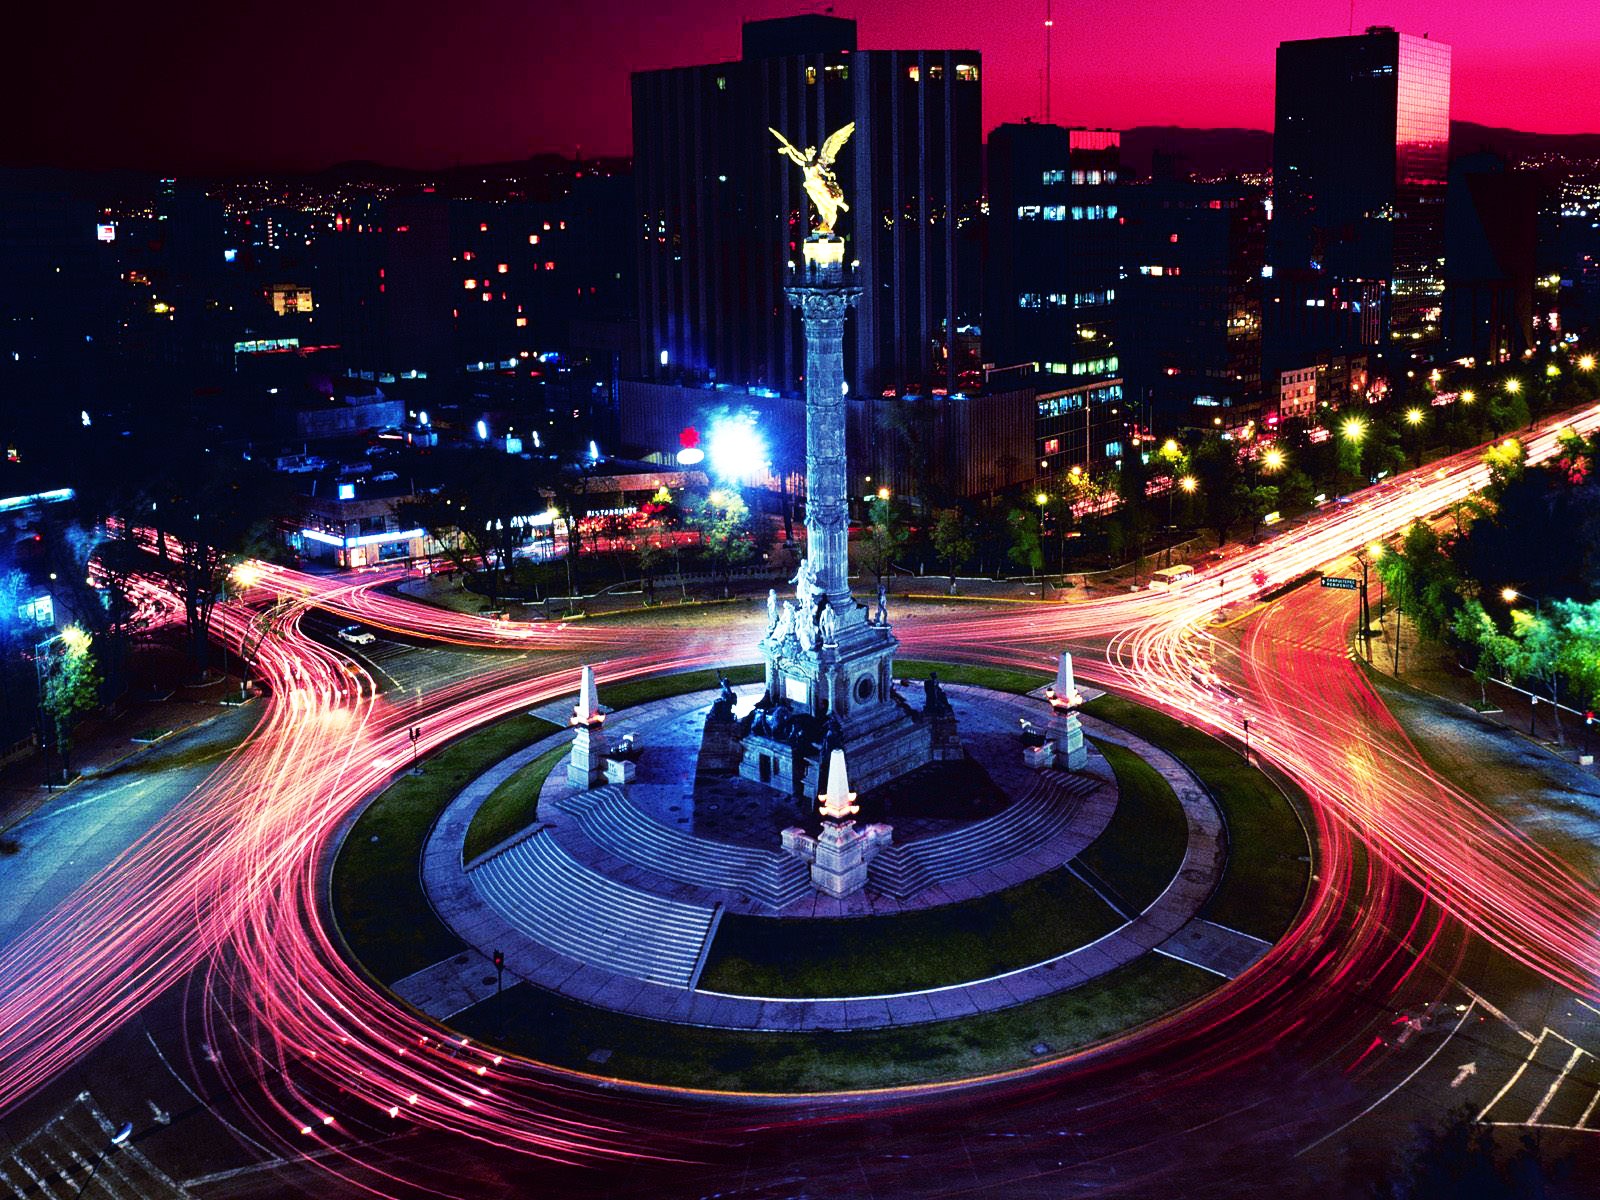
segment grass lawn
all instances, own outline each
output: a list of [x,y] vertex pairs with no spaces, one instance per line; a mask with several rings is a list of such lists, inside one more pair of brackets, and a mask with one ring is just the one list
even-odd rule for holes
[[699,986],[704,990],[737,994],[789,997],[830,997],[895,993],[970,981],[1036,963],[1085,944],[1121,925],[1123,920],[1083,882],[1061,868],[1011,888],[975,900],[891,916],[838,919],[779,919],[729,913],[721,921]]
[[747,664],[718,669],[706,669],[674,674],[650,676],[599,685],[598,692],[602,704],[613,709],[621,709],[691,692],[716,688],[720,674],[725,674],[731,684],[738,685],[762,681],[765,677],[765,664]]
[[[620,1079],[709,1089],[802,1092],[890,1086],[967,1077],[1038,1061],[1031,1048],[1042,1043],[1057,1055],[1148,1022],[1216,988],[1218,977],[1176,960],[1150,954],[1075,989],[1021,1006],[973,1017],[888,1030],[835,1033],[764,1033],[671,1025],[614,1014],[520,984],[452,1018],[451,1025],[465,1035],[546,1063]],[[590,1061],[589,1055],[602,1050],[611,1052],[604,1065]]]
[[421,889],[418,864],[425,838],[441,811],[468,781],[507,755],[555,731],[557,726],[533,716],[515,715],[457,740],[424,758],[422,776],[400,775],[359,817],[337,855],[332,874],[331,901],[335,919],[352,951],[378,979],[389,984],[462,949],[464,944],[438,920]]
[[463,855],[465,861],[470,862],[531,823],[536,815],[538,797],[548,775],[571,751],[571,745],[564,740],[514,773],[494,789],[475,812],[465,835]]
[[966,684],[1011,693],[1024,694],[1052,682],[1053,675],[1009,668],[949,663],[910,659],[896,661],[894,665],[895,678],[910,680],[925,680],[936,670],[942,683]]
[[1310,870],[1308,838],[1291,804],[1265,774],[1246,765],[1238,753],[1201,731],[1141,705],[1107,694],[1084,705],[1084,711],[1136,733],[1175,755],[1205,783],[1221,808],[1228,830],[1228,857],[1220,884],[1199,915],[1262,939],[1274,940],[1289,926],[1304,900]]
[[1169,884],[1181,866],[1187,843],[1187,821],[1172,787],[1156,769],[1125,747],[1095,739],[1094,744],[1114,769],[1119,791],[1117,805],[1111,821],[1102,834],[1073,861],[1080,870],[1086,870],[1134,914],[1143,912]]

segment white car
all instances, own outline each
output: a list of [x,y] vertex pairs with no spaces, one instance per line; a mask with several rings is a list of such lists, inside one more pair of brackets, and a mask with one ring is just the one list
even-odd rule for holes
[[375,634],[359,625],[349,625],[338,630],[337,637],[348,644],[362,646],[374,644],[377,639]]

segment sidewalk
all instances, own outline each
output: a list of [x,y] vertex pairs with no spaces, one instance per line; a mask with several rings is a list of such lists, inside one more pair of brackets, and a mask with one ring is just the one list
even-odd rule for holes
[[[1600,775],[1595,766],[1579,766],[1578,754],[1600,754],[1600,731],[1585,726],[1582,717],[1567,711],[1560,716],[1562,738],[1558,740],[1549,702],[1544,698],[1534,707],[1526,694],[1492,681],[1485,686],[1490,710],[1481,710],[1479,686],[1467,671],[1455,665],[1451,651],[1436,642],[1422,642],[1409,618],[1397,622],[1393,608],[1386,608],[1381,632],[1374,621],[1369,675],[1391,690],[1396,684],[1436,700],[1470,710],[1464,715],[1518,737],[1593,779]],[[1400,675],[1394,675],[1396,625],[1400,625]],[[1358,633],[1354,654],[1366,662]]]
[[[83,781],[102,778],[178,736],[202,726],[235,709],[222,703],[224,696],[237,700],[239,682],[231,680],[177,689],[169,699],[124,701],[121,711],[113,716],[98,714],[83,723],[75,733],[69,759],[74,780],[63,787],[45,785],[46,759],[37,751],[0,769],[0,834],[20,823],[49,799],[79,787]],[[48,753],[51,769],[58,768],[59,759],[53,745]]]

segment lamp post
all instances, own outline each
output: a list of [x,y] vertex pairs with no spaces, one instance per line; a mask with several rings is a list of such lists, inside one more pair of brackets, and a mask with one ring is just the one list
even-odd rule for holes
[[1420,467],[1422,458],[1422,448],[1421,427],[1427,414],[1420,407],[1411,407],[1405,411],[1405,419],[1408,426],[1411,430],[1415,449],[1415,466]]
[[1244,754],[1246,765],[1250,765],[1251,759],[1250,742],[1249,738],[1250,720],[1247,716],[1242,716],[1242,722],[1244,741]]
[[1368,587],[1369,582],[1368,571],[1368,560],[1366,552],[1358,551],[1355,556],[1361,568],[1360,600],[1359,607],[1362,635],[1369,664],[1372,660],[1371,629],[1371,617]]

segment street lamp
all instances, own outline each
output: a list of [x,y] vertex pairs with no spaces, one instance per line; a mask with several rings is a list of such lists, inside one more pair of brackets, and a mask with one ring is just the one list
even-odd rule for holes
[[1587,372],[1593,370],[1595,366],[1596,360],[1594,354],[1584,354],[1579,357],[1576,364],[1580,370]]
[[1519,394],[1522,389],[1521,381],[1516,377],[1510,377],[1504,383],[1504,390],[1510,394],[1515,395]]
[[1460,399],[1463,404],[1471,404],[1476,400],[1475,391],[1468,389],[1460,392]]
[[1263,471],[1275,472],[1283,468],[1286,458],[1282,449],[1271,448],[1264,451],[1261,457]]
[[1342,436],[1347,440],[1353,442],[1360,442],[1366,433],[1366,424],[1364,420],[1358,417],[1351,417],[1342,423],[1341,430]]

